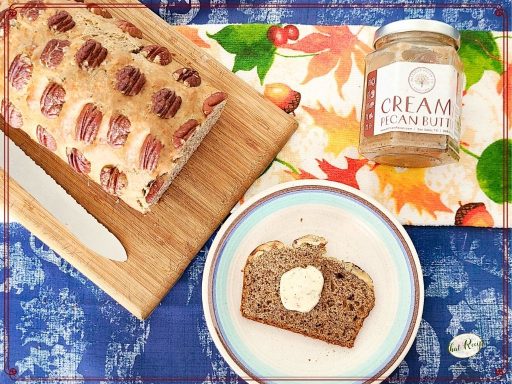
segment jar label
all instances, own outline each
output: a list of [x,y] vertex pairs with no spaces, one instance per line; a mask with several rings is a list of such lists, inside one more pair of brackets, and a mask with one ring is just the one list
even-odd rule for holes
[[396,62],[371,72],[367,74],[364,122],[364,135],[368,137],[394,131],[417,133],[449,135],[457,142],[460,136],[460,111],[458,94],[460,78],[457,71],[452,65],[409,62]]

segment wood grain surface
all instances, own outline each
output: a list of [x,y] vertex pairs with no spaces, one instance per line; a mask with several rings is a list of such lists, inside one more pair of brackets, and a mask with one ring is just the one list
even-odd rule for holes
[[[269,102],[225,67],[180,34],[147,8],[109,8],[113,15],[130,21],[140,28],[147,39],[170,48],[179,62],[193,66],[215,87],[228,93],[229,99],[221,118],[157,205],[153,206],[150,213],[143,215],[103,192],[99,186],[74,172],[64,162],[31,140],[21,130],[9,129],[9,136],[16,143],[92,214],[120,239],[128,253],[128,262],[118,263],[99,257],[80,244],[35,201],[15,183],[9,182],[9,205],[12,212],[26,227],[137,317],[143,320],[151,313],[178,279],[193,258],[249,187],[268,165],[287,141],[298,125],[296,121]],[[126,0],[117,2],[126,4]]]

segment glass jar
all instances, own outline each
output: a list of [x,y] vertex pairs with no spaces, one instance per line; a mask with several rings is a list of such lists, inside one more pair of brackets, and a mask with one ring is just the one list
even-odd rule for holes
[[438,21],[413,19],[394,22],[380,28],[375,32],[374,43],[375,51],[366,56],[365,82],[361,122],[359,151],[365,157],[378,163],[404,167],[429,167],[459,161],[460,117],[464,79],[463,66],[457,52],[460,42],[460,33],[449,25]]

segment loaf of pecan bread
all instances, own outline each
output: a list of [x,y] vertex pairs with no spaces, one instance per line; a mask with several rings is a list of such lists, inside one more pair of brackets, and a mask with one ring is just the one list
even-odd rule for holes
[[189,66],[178,63],[173,57],[172,48],[154,45],[145,40],[142,31],[128,21],[114,19],[108,9],[91,4],[81,4],[70,1],[71,8],[59,8],[33,0],[22,7],[12,7],[3,11],[0,33],[8,42],[8,48],[8,68],[4,68],[4,56],[0,62],[0,70],[8,75],[8,100],[2,99],[1,113],[12,128],[23,130],[47,149],[55,153],[77,172],[85,174],[101,185],[106,192],[116,196],[135,209],[146,212],[152,204],[156,203],[216,121],[227,99],[227,95],[205,83],[198,72]]

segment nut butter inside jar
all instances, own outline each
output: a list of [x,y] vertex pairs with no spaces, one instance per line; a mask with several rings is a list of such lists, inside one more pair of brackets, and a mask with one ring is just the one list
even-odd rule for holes
[[366,56],[365,84],[362,111],[359,150],[363,156],[378,163],[404,167],[429,167],[459,161],[460,115],[464,77],[462,63],[457,53],[460,42],[460,36],[457,30],[445,23],[429,20],[416,20],[412,19],[391,23],[376,30],[374,41],[375,51]]

